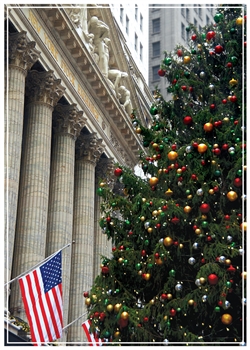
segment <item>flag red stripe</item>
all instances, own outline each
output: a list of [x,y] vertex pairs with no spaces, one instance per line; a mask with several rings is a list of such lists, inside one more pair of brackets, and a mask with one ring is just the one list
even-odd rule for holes
[[82,325],[84,330],[87,337],[88,342],[90,342],[90,344],[88,345],[93,346],[93,344],[92,344],[90,335],[89,330],[89,326],[86,325],[86,323],[82,323],[84,324]]
[[[51,333],[49,324],[48,319],[47,317],[45,308],[43,302],[41,293],[40,292],[38,298],[37,302],[40,307],[41,312],[42,316],[42,318],[39,317],[38,321],[41,326],[43,334],[43,341],[47,341],[46,336],[47,332],[48,333],[48,337],[50,336],[51,338]],[[35,282],[36,286],[39,285],[38,277],[37,275],[37,271],[34,271],[35,278]],[[44,324],[44,327],[42,325],[40,321],[40,319],[43,320]],[[43,328],[45,327],[45,329]],[[44,330],[46,329],[46,331]]]
[[[54,327],[57,329],[58,337],[59,339],[61,336],[60,328],[61,330],[62,328],[63,323],[62,318],[62,309],[61,305],[62,293],[62,288],[60,288],[61,284],[58,285],[52,289],[52,294],[53,294],[56,307],[58,317],[60,318],[56,320],[55,319],[55,323]],[[58,291],[60,294],[60,299],[59,301]]]
[[[31,301],[33,308],[34,316],[32,319],[32,323],[35,323],[36,326],[38,331],[39,337],[39,339],[32,339],[32,341],[37,342],[37,341],[44,342],[45,340],[44,341],[43,331],[42,331],[36,304],[36,302],[33,291],[34,286],[32,284],[30,276],[31,275],[27,275],[26,278],[27,283]],[[32,272],[35,278],[36,283],[35,286],[38,294],[39,296],[41,292],[40,287],[41,286],[37,285],[37,272],[36,270]]]
[[29,309],[27,300],[26,295],[23,279],[19,279],[19,283],[21,291],[23,302],[24,303],[24,307],[30,327],[31,338],[34,339],[35,339],[34,330],[31,315]]
[[[59,330],[58,329],[56,320],[55,315],[55,310],[54,310],[51,302],[51,298],[50,293],[52,293],[54,297],[54,294],[55,288],[53,288],[45,295],[47,303],[49,310],[49,315],[51,319],[52,324],[54,329],[54,332],[57,338],[60,338]],[[49,341],[52,341],[52,336],[50,336],[49,339]]]

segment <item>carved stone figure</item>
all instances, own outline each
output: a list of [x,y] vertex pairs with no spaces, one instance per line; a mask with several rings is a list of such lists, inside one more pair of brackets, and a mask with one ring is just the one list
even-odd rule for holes
[[114,91],[117,97],[119,98],[119,93],[118,89],[122,79],[128,77],[128,74],[117,69],[109,69],[108,72],[108,81],[110,86]]
[[126,111],[129,115],[132,113],[132,107],[130,99],[130,91],[124,86],[120,86],[118,89],[120,96],[119,100],[121,104]]
[[109,28],[105,23],[98,19],[98,17],[94,16],[92,16],[88,24],[88,33],[90,33],[94,34],[94,39],[93,41],[96,46],[105,38],[108,38],[109,36]]

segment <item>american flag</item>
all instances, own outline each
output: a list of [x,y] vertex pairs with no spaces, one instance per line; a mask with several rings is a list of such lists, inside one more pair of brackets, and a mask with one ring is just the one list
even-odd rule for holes
[[62,301],[62,275],[61,271],[62,267],[61,260],[61,251],[55,255],[43,264],[19,279],[20,288],[25,310],[30,328],[31,335],[31,339],[35,344],[33,345],[40,345],[43,343],[50,342],[61,337],[62,335],[63,312]]
[[99,339],[97,332],[91,332],[90,328],[91,322],[90,320],[86,320],[82,325],[83,329],[85,333],[90,346],[102,346],[102,341],[100,337]]

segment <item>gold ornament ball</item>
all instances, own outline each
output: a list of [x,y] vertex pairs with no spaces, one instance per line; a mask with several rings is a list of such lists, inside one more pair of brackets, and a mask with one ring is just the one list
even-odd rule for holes
[[155,149],[159,146],[158,145],[157,143],[153,143],[152,147]]
[[114,334],[114,337],[117,338],[120,336],[120,332],[118,331],[117,330]]
[[185,214],[186,213],[190,213],[192,209],[190,206],[185,206],[184,209]]
[[212,160],[211,163],[212,165],[216,165],[216,161],[214,160]]
[[128,312],[125,311],[121,313],[121,317],[123,320],[127,320],[129,317],[129,316]]
[[153,216],[157,216],[158,214],[158,210],[155,210],[152,212]]
[[181,243],[180,245],[179,243],[179,248],[182,249],[183,249],[184,245]]
[[95,302],[97,301],[97,295],[93,294],[91,297],[94,303]]
[[213,147],[214,148],[219,148],[219,145],[218,144],[214,144]]
[[142,273],[142,270],[139,270],[138,272],[138,276],[139,274],[141,277]]
[[230,259],[226,259],[225,262],[226,265],[230,265],[231,264],[231,260]]
[[209,191],[209,194],[213,195],[214,194],[214,190],[213,189],[209,189],[208,193]]
[[128,190],[129,189],[125,188],[123,190],[124,195],[128,196],[126,195],[128,195]]
[[109,304],[109,306],[108,304],[106,308],[108,312],[112,312],[114,308],[112,304]]
[[198,44],[197,47],[198,49],[202,49],[202,45],[200,44]]
[[245,171],[247,170],[247,166],[245,164],[243,167],[244,172]]
[[175,168],[175,164],[173,163],[170,165],[171,169],[174,169]]
[[172,294],[168,293],[170,294],[167,294],[167,299],[170,300],[173,298]]
[[160,215],[162,213],[162,209],[160,209],[157,211],[157,215]]
[[205,153],[206,152],[208,147],[207,146],[206,144],[202,143],[198,145],[198,152],[201,153]]
[[152,233],[153,232],[153,228],[150,227],[147,229],[148,233]]
[[173,239],[170,237],[165,237],[163,241],[163,244],[166,246],[171,246],[173,243]]
[[206,280],[205,279],[204,277],[200,277],[200,283],[203,284],[204,284]]
[[147,273],[146,272],[144,279],[147,281],[151,278],[151,274]]
[[168,316],[166,314],[163,318],[164,321],[167,321],[168,320]]
[[122,263],[123,262],[123,258],[121,256],[118,260],[119,263]]
[[190,306],[194,305],[194,300],[192,299],[191,298],[188,302],[188,303]]
[[101,187],[103,187],[107,184],[105,182],[101,182],[99,185]]
[[200,235],[201,233],[201,229],[197,228],[195,231],[196,236],[197,235]]
[[226,118],[223,118],[223,121],[227,123],[229,122],[229,118],[228,117],[224,117]]
[[207,219],[207,215],[203,215],[201,216],[202,220],[206,220]]
[[182,169],[180,168],[178,168],[176,172],[178,173],[176,174],[182,174]]
[[157,155],[153,155],[152,159],[153,157],[153,160],[155,160],[157,159]]
[[243,18],[242,17],[238,17],[236,20],[236,24],[240,26],[240,24],[241,26],[243,22]]
[[211,132],[213,129],[213,124],[209,122],[207,123],[205,123],[204,126],[205,127],[203,127],[206,132]]
[[227,197],[229,201],[235,201],[238,197],[237,193],[234,191],[230,191],[227,193]]
[[118,313],[122,306],[122,304],[118,303],[114,305],[114,309],[116,313],[117,312]]
[[187,199],[192,199],[193,195],[192,197],[192,194],[191,194],[187,196]]
[[142,198],[142,202],[145,203],[146,202],[146,198]]
[[141,216],[140,219],[141,221],[145,221],[145,217],[143,216]]
[[174,151],[170,151],[168,154],[168,159],[171,160],[176,160],[177,156],[178,158],[178,153]]
[[90,298],[86,298],[85,301],[85,305],[89,306],[91,303],[91,299]]
[[136,132],[137,134],[141,134],[141,130],[142,132],[141,128],[136,128]]
[[155,303],[155,299],[152,299],[148,302],[152,305],[156,304]]
[[242,224],[241,222],[240,228],[244,230],[245,232],[247,229],[247,222],[243,222]]
[[160,174],[164,171],[162,169],[158,169],[158,174]]
[[191,59],[191,57],[189,56],[184,56],[183,60],[184,64],[186,64],[190,63]]
[[159,180],[158,179],[157,177],[151,177],[149,180],[150,185],[153,186],[157,184]]
[[221,316],[221,320],[224,325],[229,325],[231,324],[233,319],[231,315],[229,314],[224,314]]

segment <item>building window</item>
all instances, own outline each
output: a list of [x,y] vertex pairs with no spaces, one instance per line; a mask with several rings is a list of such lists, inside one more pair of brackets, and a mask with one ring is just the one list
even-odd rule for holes
[[138,8],[136,4],[135,6],[135,19],[137,22],[138,18]]
[[143,17],[140,13],[140,30],[143,31]]
[[190,21],[190,11],[187,7],[186,12],[186,19],[189,23]]
[[202,28],[200,24],[199,26],[199,32],[203,31],[202,30]]
[[126,33],[129,34],[129,19],[126,15]]
[[181,4],[181,13],[184,18],[185,16],[185,11],[184,4]]
[[135,49],[137,52],[138,48],[138,37],[136,33],[135,34]]
[[197,23],[198,23],[196,19],[194,19],[194,25],[197,29]]
[[160,18],[155,18],[157,19],[152,20],[152,28],[153,34],[161,32],[160,31]]
[[194,4],[194,10],[197,14],[197,4]]
[[140,60],[143,61],[143,47],[141,43],[140,44]]
[[159,74],[158,76],[159,65],[155,66],[153,66],[152,69],[152,81],[156,81],[160,79]]
[[123,16],[124,10],[121,6],[120,11],[120,22],[123,23]]
[[208,16],[206,14],[206,25],[208,26],[210,21]]
[[186,31],[185,26],[182,22],[181,25],[181,35],[183,40],[186,40]]
[[154,42],[152,45],[152,51],[153,57],[160,56],[160,41],[156,41],[158,42]]

